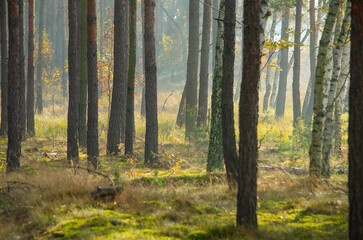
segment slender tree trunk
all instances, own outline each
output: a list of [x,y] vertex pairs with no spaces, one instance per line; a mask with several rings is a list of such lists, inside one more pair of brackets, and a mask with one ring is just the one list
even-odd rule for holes
[[99,20],[100,24],[100,43],[99,41],[100,47],[100,59],[103,60],[103,41],[104,29],[103,25],[105,24],[103,23],[104,17],[104,8],[105,10],[104,4],[104,0],[100,0],[100,22]]
[[157,104],[157,72],[155,54],[155,33],[154,29],[155,25],[155,0],[145,0],[145,6],[144,37],[145,65],[145,89],[146,111],[146,124],[145,147],[145,163],[153,164],[157,161],[158,149],[158,127]]
[[[280,72],[279,85],[276,102],[276,116],[277,118],[282,117],[284,116],[286,99],[286,87],[287,83],[288,67],[288,48],[285,48],[280,51],[282,51],[281,58],[281,65],[282,71]],[[281,40],[286,41],[290,40],[289,39],[289,35],[288,31],[289,25],[289,9],[286,7],[283,12],[283,18],[281,32]]]
[[323,138],[323,147],[322,151],[323,155],[322,162],[322,175],[326,177],[330,177],[330,154],[332,146],[333,133],[334,129],[333,122],[333,111],[335,103],[334,104],[335,99],[339,99],[340,89],[337,89],[341,67],[341,62],[344,45],[346,41],[347,37],[348,26],[350,23],[350,7],[349,2],[346,9],[345,16],[342,26],[340,23],[341,21],[341,17],[338,17],[337,22],[335,33],[335,38],[334,43],[335,47],[333,51],[333,70],[332,77],[330,82],[330,86],[327,107],[325,113],[324,131]]
[[[277,87],[279,80],[280,71],[276,70],[275,71],[274,76],[274,80],[273,84],[272,91],[270,99],[270,107],[274,108],[276,105],[276,97]],[[282,50],[279,50],[277,56],[277,63],[280,67],[281,65],[281,58]]]
[[[268,55],[268,59],[266,73],[266,90],[264,95],[263,106],[263,111],[267,111],[268,107],[269,100],[271,91],[271,81],[270,83],[271,73],[272,67],[270,66],[272,61],[272,58],[274,54],[274,50],[269,50]],[[273,14],[273,18],[271,28],[270,37],[270,41],[272,41],[274,40],[276,24],[277,22],[277,13],[276,10]]]
[[[334,40],[334,34],[332,34],[328,50],[326,64],[324,78],[324,83],[323,102],[324,110],[325,112],[328,102],[328,98],[330,82],[332,77],[333,65],[333,55],[334,46],[333,48]],[[333,29],[333,33],[335,31],[336,27],[334,27]],[[341,17],[340,20],[338,21],[341,21]],[[337,20],[336,23],[338,22]]]
[[186,90],[186,114],[185,135],[186,139],[191,139],[196,132],[197,108],[197,100],[198,66],[199,44],[199,1],[189,0],[189,45],[187,67]]
[[38,48],[37,63],[36,68],[37,66],[36,80],[37,78],[36,87],[36,105],[37,111],[40,115],[41,114],[43,110],[43,100],[42,96],[43,92],[43,80],[42,76],[43,70],[43,58],[42,54],[43,46],[43,42],[44,22],[44,14],[45,0],[40,0],[39,24],[39,26],[38,30],[39,32]]
[[212,66],[212,72],[214,73],[215,64],[216,46],[217,36],[218,26],[219,28],[218,22],[219,12],[215,9],[219,9],[220,3],[219,5],[220,0],[213,0],[212,5],[213,3],[212,18],[212,47],[211,56],[212,62],[211,60]]
[[123,121],[125,117],[122,104],[124,101],[126,90],[126,84],[128,73],[129,61],[128,63],[129,53],[129,0],[115,0],[115,17],[114,21],[115,31],[114,58],[114,74],[111,109],[107,139],[107,151],[111,154],[115,154],[120,152],[119,146],[121,138]]
[[[146,112],[145,93],[145,51],[143,48],[142,54],[143,58],[143,68],[144,78],[144,82],[142,86],[141,103],[140,115],[143,117],[146,117]],[[141,18],[142,32],[142,36],[144,36],[145,30],[144,28],[145,24],[145,5],[144,1],[141,1]],[[144,47],[145,45],[144,41],[144,37],[142,37],[142,46]]]
[[81,6],[82,4],[81,13],[81,51],[80,62],[81,60],[80,66],[81,70],[80,75],[80,91],[79,126],[79,145],[82,147],[86,147],[87,139],[87,128],[86,124],[87,108],[87,0],[81,0]]
[[185,122],[185,118],[186,100],[186,86],[185,84],[182,94],[181,99],[179,105],[178,111],[177,118],[176,122],[177,126],[182,127],[182,126]]
[[211,99],[212,103],[211,108],[211,127],[210,131],[208,152],[207,167],[207,172],[212,172],[215,170],[222,170],[223,150],[222,127],[222,105],[221,107],[222,101],[221,90],[223,70],[223,53],[224,41],[223,37],[224,29],[224,22],[225,0],[221,0],[219,9],[220,9],[219,15],[218,28],[216,42],[216,47],[215,62],[213,78],[212,96]]
[[137,12],[137,0],[130,0],[130,31],[129,35],[130,39],[129,38],[130,43],[129,58],[128,78],[127,91],[127,97],[126,120],[125,144],[125,154],[133,154],[133,147],[135,127],[134,112],[134,100],[135,78],[136,56],[136,34],[137,28],[136,30]]
[[19,6],[19,20],[20,18],[19,27],[19,72],[19,82],[19,120],[20,130],[19,128],[21,139],[25,139],[26,137],[26,105],[25,101],[26,93],[25,69],[25,64],[24,43],[24,2],[23,0],[19,0],[18,2]]
[[356,240],[363,239],[363,187],[363,143],[362,139],[363,133],[362,123],[363,115],[363,80],[362,82],[363,70],[362,64],[363,44],[362,32],[363,24],[363,2],[359,0],[352,0],[351,48],[352,47],[350,64],[351,72],[351,83],[349,97],[349,135],[348,139],[349,147],[349,178],[348,182],[349,188],[349,236],[350,240]]
[[8,131],[8,114],[7,116],[8,111],[7,107],[8,103],[8,52],[7,27],[7,23],[6,19],[7,15],[6,13],[7,11],[6,0],[0,0],[0,20],[1,28],[0,32],[1,38],[1,121],[0,136],[5,137]]
[[201,54],[200,77],[199,98],[198,113],[197,126],[199,127],[206,124],[207,119],[208,99],[208,91],[209,69],[209,63],[210,41],[211,15],[211,8],[212,0],[204,0],[203,22],[202,43],[201,50]]
[[98,167],[99,146],[98,135],[98,86],[97,63],[97,32],[96,9],[96,5],[95,0],[87,0],[87,53],[88,85],[88,111],[87,134],[87,149],[88,161],[96,170]]
[[66,45],[66,36],[65,38],[66,32],[66,10],[65,12],[66,6],[66,1],[58,1],[61,2],[60,11],[61,22],[60,37],[61,44],[60,49],[61,47],[60,64],[60,68],[62,69],[61,82],[61,86],[62,94],[63,98],[66,98],[68,93],[67,88],[67,78],[65,73],[66,71],[65,67],[66,53],[67,46]]
[[27,132],[28,136],[32,137],[35,136],[34,115],[34,0],[29,0],[28,13],[28,24],[29,28],[28,41],[28,60],[27,83],[27,104],[26,102],[27,110]]
[[261,59],[260,54],[260,20],[259,16],[260,8],[259,0],[244,0],[244,14],[243,63],[243,78],[241,89],[239,111],[240,140],[239,173],[237,203],[237,225],[257,228],[257,216],[256,212],[257,204],[257,154],[258,156],[257,139],[258,109],[258,88],[260,76],[260,63]]
[[293,88],[292,86],[293,94],[293,114],[294,124],[297,124],[298,120],[298,119],[301,115],[300,89],[300,68],[301,48],[300,44],[301,32],[302,4],[302,0],[296,0],[296,16],[295,25],[294,58],[293,79]]
[[236,9],[236,0],[226,0],[224,28],[224,40],[223,63],[223,72],[221,88],[222,92],[221,97],[222,132],[223,144],[223,154],[226,168],[228,184],[231,188],[235,188],[238,181],[238,158],[237,154],[234,121],[233,87],[234,79],[235,46]]
[[335,22],[335,20],[339,6],[339,0],[332,0],[329,7],[329,11],[323,33],[320,41],[318,57],[318,63],[316,71],[314,94],[314,114],[312,135],[312,139],[309,152],[310,162],[309,171],[310,169],[310,175],[320,177],[322,157],[322,138],[323,132],[324,110],[323,102],[324,82],[324,76],[326,64],[328,49],[332,32]]
[[9,80],[8,89],[8,132],[8,137],[7,160],[6,158],[7,165],[6,172],[10,172],[16,170],[20,168],[21,143],[20,134],[19,109],[19,94],[20,72],[19,66],[20,61],[19,54],[20,25],[19,6],[18,0],[8,0],[8,13],[9,35],[9,49],[8,82]]
[[69,46],[68,50],[69,70],[69,93],[68,116],[67,139],[67,158],[71,163],[73,165],[77,166],[79,162],[78,141],[79,113],[79,92],[80,87],[79,83],[80,77],[79,72],[80,68],[79,64],[80,52],[79,40],[80,36],[80,23],[78,22],[80,18],[78,17],[79,7],[78,0],[68,0],[69,14]]

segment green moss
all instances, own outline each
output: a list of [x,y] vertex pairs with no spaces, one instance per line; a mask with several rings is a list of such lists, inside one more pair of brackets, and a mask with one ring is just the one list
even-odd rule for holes
[[199,230],[191,232],[187,235],[186,239],[193,240],[205,240],[209,239],[209,237],[208,233],[202,230]]

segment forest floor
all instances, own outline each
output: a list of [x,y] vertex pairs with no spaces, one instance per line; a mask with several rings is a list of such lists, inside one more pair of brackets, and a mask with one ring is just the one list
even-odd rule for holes
[[[98,173],[87,171],[87,162],[84,150],[80,153],[80,168],[73,169],[66,159],[66,120],[65,107],[47,108],[42,115],[36,117],[37,137],[27,139],[22,146],[21,170],[17,173],[5,174],[6,140],[0,140],[0,239],[262,239],[348,239],[348,213],[347,174],[332,174],[331,179],[311,180],[306,173],[297,175],[287,171],[283,167],[308,168],[308,131],[301,127],[296,135],[292,136],[291,112],[287,111],[287,117],[278,121],[274,119],[273,112],[261,113],[259,125],[259,166],[278,167],[273,170],[260,167],[258,174],[258,230],[237,228],[235,223],[236,207],[236,190],[230,190],[222,173],[216,172],[211,174],[205,173],[208,147],[207,134],[201,130],[199,138],[185,142],[183,130],[175,126],[174,108],[178,104],[177,100],[170,99],[173,106],[160,112],[159,117],[159,162],[155,167],[143,164],[143,137],[145,133],[144,120],[137,115],[135,155],[131,157],[122,156],[114,157],[106,156],[105,150],[107,127],[107,114],[100,114],[100,168]],[[112,181],[122,189],[113,197],[95,200],[89,193],[99,187],[109,187]],[[331,168],[347,170],[346,148],[342,148],[342,155],[333,154]],[[346,132],[343,139],[346,147]]]

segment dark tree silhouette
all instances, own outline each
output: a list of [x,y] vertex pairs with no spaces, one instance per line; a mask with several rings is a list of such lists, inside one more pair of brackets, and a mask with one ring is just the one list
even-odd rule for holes
[[19,0],[19,20],[20,18],[19,27],[19,78],[20,76],[19,83],[19,119],[20,131],[21,139],[25,139],[26,135],[26,104],[25,100],[26,94],[25,68],[25,64],[24,43],[24,23],[23,19],[24,17],[24,2],[23,0]]
[[79,112],[79,145],[82,147],[86,147],[87,137],[87,128],[86,124],[87,108],[87,0],[81,0],[81,54],[80,59],[81,63],[80,68],[81,68],[80,77],[80,100],[79,107],[80,105]]
[[240,154],[237,205],[237,225],[252,227],[257,227],[257,217],[256,213],[257,201],[257,156],[258,152],[257,145],[258,104],[258,88],[260,76],[260,64],[261,60],[260,55],[260,19],[259,15],[260,9],[260,0],[244,0],[244,7],[243,48],[243,72],[240,96],[239,115],[240,137]]
[[19,55],[20,27],[19,2],[18,0],[8,0],[8,11],[9,43],[8,84],[8,120],[8,139],[7,160],[6,158],[7,165],[6,172],[10,172],[20,168],[21,143],[20,134],[19,111],[19,95],[20,73],[19,65],[20,61]]
[[145,0],[144,3],[145,4],[144,8],[145,12],[144,31],[145,71],[145,89],[146,111],[146,124],[145,147],[145,163],[153,164],[157,161],[158,147],[158,129],[157,106],[157,72],[155,54],[155,33],[154,29],[155,25],[155,19],[154,14],[156,5],[154,0]]
[[8,117],[7,113],[8,93],[8,78],[7,74],[8,66],[8,49],[7,32],[6,9],[6,0],[0,0],[0,21],[1,49],[1,122],[0,135],[4,137],[7,133],[8,129]]
[[43,109],[43,95],[42,97],[43,91],[43,80],[42,76],[43,64],[43,58],[42,54],[43,44],[44,18],[44,14],[45,0],[40,0],[39,24],[38,30],[39,32],[38,51],[37,63],[36,82],[36,108],[38,113],[42,113]]
[[29,0],[28,4],[28,32],[29,30],[28,37],[28,60],[27,83],[27,102],[26,107],[27,105],[27,132],[28,136],[32,137],[35,136],[34,115],[34,0]]

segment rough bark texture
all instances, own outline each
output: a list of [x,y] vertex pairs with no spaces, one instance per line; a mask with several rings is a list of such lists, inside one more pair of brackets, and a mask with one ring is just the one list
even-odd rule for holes
[[80,57],[80,47],[78,44],[78,39],[80,35],[80,24],[78,21],[78,7],[77,0],[69,0],[68,4],[69,10],[69,46],[68,50],[69,70],[69,92],[68,115],[67,140],[67,158],[73,165],[77,166],[79,161],[78,142],[79,111],[79,88],[80,90],[79,79],[80,78],[79,71],[80,69],[78,65],[81,62],[77,59]]
[[257,228],[257,216],[256,212],[257,204],[257,154],[258,156],[257,139],[258,109],[258,88],[260,76],[260,43],[259,39],[261,26],[260,25],[259,10],[260,12],[259,0],[244,0],[244,30],[243,46],[244,50],[243,55],[243,73],[240,98],[239,113],[240,139],[239,173],[237,203],[237,225],[242,226]]
[[216,43],[215,65],[214,67],[213,82],[211,102],[211,127],[210,131],[208,152],[207,167],[207,172],[212,172],[215,170],[222,170],[223,150],[222,127],[221,98],[221,91],[223,68],[223,53],[224,41],[223,37],[224,27],[223,19],[224,21],[225,0],[221,0],[219,10],[220,8]]
[[99,147],[98,134],[98,85],[97,62],[97,36],[96,5],[95,0],[87,0],[87,55],[88,83],[88,111],[87,134],[87,148],[88,162],[93,165],[96,170],[98,166]]
[[212,58],[211,64],[212,62],[212,72],[214,73],[215,64],[216,46],[217,36],[218,24],[218,20],[219,12],[215,9],[219,9],[220,3],[219,5],[220,0],[213,0],[212,5],[213,3],[212,18],[212,42],[213,44],[211,45],[212,49],[211,60]]
[[86,124],[87,108],[87,0],[81,0],[81,44],[80,66],[81,70],[80,75],[80,92],[79,125],[79,146],[86,147],[87,139],[87,128]]
[[363,143],[362,139],[363,133],[363,127],[362,123],[363,115],[363,79],[363,64],[362,60],[363,48],[363,1],[357,0],[352,0],[351,48],[352,47],[350,64],[351,72],[351,83],[349,97],[349,136],[348,140],[349,146],[349,204],[349,236],[350,240],[358,240],[363,239],[363,157]]
[[[268,55],[267,54],[268,59],[266,71],[266,90],[264,95],[263,106],[263,111],[266,111],[268,108],[269,100],[271,92],[271,80],[270,82],[271,77],[271,73],[272,67],[270,66],[273,58],[272,58],[274,54],[274,50],[270,49],[272,50],[269,50]],[[270,41],[272,41],[274,40],[276,24],[277,22],[277,12],[274,12],[273,17],[271,28],[270,37]]]
[[68,94],[67,89],[67,80],[65,72],[65,65],[66,55],[65,55],[67,47],[66,46],[66,36],[65,38],[66,32],[66,10],[65,12],[66,6],[66,1],[63,1],[63,4],[61,4],[61,8],[60,10],[62,26],[63,26],[60,31],[61,31],[60,36],[61,34],[61,49],[60,66],[62,69],[62,81],[61,83],[62,95],[65,99],[66,98]]
[[26,102],[27,110],[27,132],[28,136],[32,137],[35,136],[34,115],[34,0],[29,0],[28,5],[29,3],[28,10],[28,26],[29,30],[28,37],[28,59],[27,82],[27,104]]
[[137,12],[137,0],[130,0],[130,30],[129,34],[130,38],[129,61],[128,73],[127,96],[126,119],[125,145],[125,154],[133,154],[133,147],[135,127],[134,112],[134,103],[135,81],[136,54],[136,34],[137,28],[136,30]]
[[339,0],[332,0],[329,7],[329,11],[323,33],[320,42],[318,56],[318,63],[316,70],[314,93],[314,114],[312,135],[312,139],[309,151],[310,163],[309,167],[310,171],[310,175],[318,177],[320,176],[321,169],[322,155],[322,138],[323,132],[324,110],[323,102],[324,80],[325,67],[326,67],[327,54],[331,36],[335,21],[339,5]]
[[185,135],[186,139],[191,139],[196,132],[197,108],[197,89],[198,77],[199,43],[199,1],[189,0],[189,45],[187,65],[186,93],[186,114]]
[[[286,48],[282,49],[280,66],[282,70],[280,73],[279,82],[279,86],[276,101],[276,117],[284,117],[286,98],[286,88],[287,84],[288,66],[288,48],[286,47]],[[289,36],[288,32],[289,24],[289,10],[290,9],[286,8],[283,12],[283,16],[281,32],[281,40],[285,41],[289,41]]]
[[335,103],[335,99],[339,98],[340,90],[341,89],[337,89],[341,68],[341,61],[344,45],[346,41],[347,37],[348,26],[350,23],[350,7],[348,4],[347,6],[344,19],[343,24],[340,24],[340,17],[338,17],[337,22],[335,33],[334,47],[333,52],[333,71],[330,83],[330,87],[329,92],[327,106],[325,113],[324,132],[323,136],[322,163],[322,175],[329,177],[330,175],[330,155],[332,147],[333,133],[334,129],[333,122],[333,111]]
[[145,89],[146,111],[146,125],[145,148],[145,163],[153,164],[157,161],[158,149],[158,128],[157,105],[157,72],[155,54],[155,31],[154,33],[155,19],[154,15],[155,9],[155,0],[144,0],[145,4],[144,39],[145,61]]
[[222,90],[221,97],[222,128],[223,148],[223,153],[226,169],[228,182],[230,187],[235,187],[238,180],[238,158],[237,154],[234,121],[233,87],[234,79],[235,46],[236,9],[236,0],[226,0],[225,10],[224,33],[223,69],[223,73],[221,89]]
[[[143,48],[142,53],[143,64],[144,82],[142,88],[141,101],[141,105],[140,114],[142,117],[146,117],[146,112],[145,93],[145,51]],[[145,5],[144,1],[141,1],[141,18],[142,32],[142,36],[144,36],[145,30]],[[145,45],[144,41],[144,37],[142,37],[142,46],[144,47]]]
[[19,124],[20,130],[19,128],[21,139],[25,139],[26,137],[26,105],[25,100],[26,94],[25,67],[24,41],[24,2],[23,0],[19,0],[18,2],[19,6],[19,20],[20,18],[19,25]]
[[8,13],[9,41],[8,84],[8,120],[8,140],[7,157],[6,161],[7,165],[6,172],[10,172],[16,170],[20,168],[21,143],[20,134],[19,111],[19,95],[20,71],[19,66],[20,61],[19,56],[20,26],[19,5],[18,0],[8,0]]
[[107,138],[107,151],[111,154],[115,154],[120,152],[119,145],[121,140],[123,120],[125,119],[124,105],[126,105],[125,97],[126,91],[126,85],[128,77],[129,57],[129,0],[115,0],[115,16],[114,20],[115,30],[114,59],[114,75],[111,108]]
[[1,38],[1,122],[0,135],[4,137],[7,133],[8,129],[8,117],[7,113],[8,95],[8,73],[7,75],[8,67],[8,49],[7,32],[6,9],[6,0],[0,0],[0,20],[1,28],[0,32]]
[[208,91],[209,69],[209,63],[210,41],[211,17],[211,8],[212,0],[205,0],[204,3],[203,20],[202,43],[201,50],[200,79],[199,96],[198,113],[197,126],[199,127],[206,124],[207,119],[208,99]]
[[36,79],[36,108],[38,113],[42,113],[43,109],[43,98],[42,100],[43,84],[42,72],[43,66],[43,55],[42,57],[43,41],[44,21],[44,14],[45,0],[40,0],[39,24],[39,25],[38,29],[39,33],[37,63],[36,68],[37,66]]
[[294,56],[293,78],[293,84],[292,88],[293,94],[292,92],[293,98],[293,118],[294,124],[296,124],[298,120],[298,119],[301,115],[300,89],[300,68],[301,48],[300,44],[301,40],[301,32],[302,4],[302,0],[296,0],[296,16],[295,25]]

